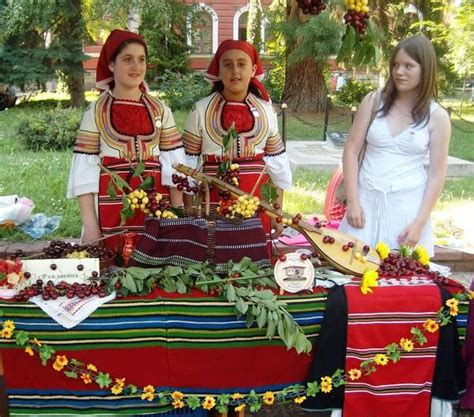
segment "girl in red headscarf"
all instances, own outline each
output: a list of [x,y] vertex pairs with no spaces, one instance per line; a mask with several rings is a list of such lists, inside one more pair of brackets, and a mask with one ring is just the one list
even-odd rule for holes
[[[122,208],[121,195],[114,197],[109,194],[108,189],[110,177],[100,166],[118,174],[134,188],[139,185],[140,179],[132,176],[139,160],[145,162],[145,172],[141,175],[153,175],[156,191],[169,196],[173,206],[182,206],[182,193],[173,187],[172,176],[173,172],[172,164],[185,162],[184,150],[170,109],[162,102],[150,96],[144,79],[146,71],[147,47],[144,38],[134,33],[120,30],[113,30],[107,39],[101,51],[97,67],[96,86],[103,92],[98,100],[89,107],[83,117],[74,148],[68,187],[68,197],[78,197],[83,225],[82,242],[86,243],[125,229],[137,232],[143,230],[144,214],[137,211],[134,217],[121,226],[120,212]],[[116,249],[120,243],[120,238],[113,237],[105,240],[106,246]]]
[[[277,116],[272,106],[268,93],[260,80],[264,72],[258,55],[254,47],[247,42],[236,40],[225,40],[219,47],[207,71],[206,77],[213,83],[213,91],[211,95],[197,102],[188,117],[182,139],[186,150],[188,165],[196,168],[202,164],[205,173],[216,175],[218,166],[224,157],[223,137],[233,124],[239,136],[233,142],[231,154],[232,161],[239,164],[240,176],[239,187],[248,194],[253,190],[256,180],[265,167],[267,174],[256,189],[255,194],[260,197],[260,186],[266,182],[269,177],[278,190],[279,196],[276,207],[281,206],[283,190],[291,187],[292,179],[290,167],[284,144],[278,131]],[[265,215],[262,219],[266,231],[270,232],[270,221]],[[279,232],[283,229],[281,224],[274,224],[273,228]],[[217,193],[212,193],[211,201],[215,202],[219,199]],[[190,198],[184,197],[187,205]]]

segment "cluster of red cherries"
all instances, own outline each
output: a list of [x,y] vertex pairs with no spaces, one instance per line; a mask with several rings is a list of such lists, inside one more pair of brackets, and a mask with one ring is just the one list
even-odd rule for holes
[[[222,163],[227,167],[225,168],[219,167],[218,174],[218,178],[230,185],[235,187],[239,187],[240,181],[240,166],[236,163],[232,163],[228,164],[228,162]],[[229,190],[220,189],[218,192],[219,196],[224,200],[228,200],[231,198],[231,194]]]
[[303,14],[308,14],[317,15],[321,13],[322,11],[326,9],[326,5],[324,1],[325,0],[298,0],[298,6],[301,10]]
[[172,181],[174,185],[175,183],[177,190],[182,191],[197,193],[199,190],[198,186],[193,186],[191,185],[187,176],[182,176],[178,174],[174,173],[172,176]]
[[424,275],[441,282],[445,279],[439,272],[430,270],[428,265],[423,265],[417,260],[411,257],[404,257],[399,253],[392,252],[380,263],[378,271],[381,275],[388,277],[397,277],[409,275]]
[[[39,258],[48,259],[74,258],[73,254],[81,253],[85,255],[79,257],[98,258],[101,260],[109,259],[110,257],[114,256],[114,252],[110,248],[97,246],[90,244],[85,244],[81,245],[59,240],[54,240],[46,247],[42,249],[43,254]],[[19,257],[23,256],[22,252],[17,252],[15,256]]]
[[369,17],[368,12],[360,10],[360,8],[354,9],[356,8],[350,8],[344,16],[344,20],[345,24],[352,26],[356,31],[358,31],[361,38],[365,35],[368,23]]
[[[44,300],[54,300],[60,297],[64,296],[70,299],[77,297],[82,299],[94,295],[96,295],[102,298],[106,296],[106,287],[104,282],[94,280],[89,283],[72,283],[72,284],[62,281],[56,284],[55,284],[50,279],[45,285],[42,279],[38,279],[35,283],[22,289],[14,298],[17,301],[27,301],[31,298],[39,295]],[[98,273],[95,271],[92,272],[92,278],[98,278]],[[25,271],[25,278],[29,278],[29,273]]]

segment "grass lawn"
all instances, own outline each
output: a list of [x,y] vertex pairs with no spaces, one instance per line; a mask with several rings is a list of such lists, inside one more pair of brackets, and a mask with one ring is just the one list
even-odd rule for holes
[[[81,224],[79,210],[75,200],[68,200],[65,195],[71,156],[71,151],[55,152],[34,152],[25,150],[22,142],[22,138],[15,136],[15,127],[19,120],[27,114],[46,107],[53,108],[57,105],[57,101],[38,96],[34,101],[0,112],[0,195],[14,194],[31,198],[35,204],[34,213],[43,213],[49,216],[56,215],[62,216],[60,228],[47,238],[60,237],[67,238],[80,236]],[[325,189],[330,173],[298,168],[294,173],[294,184],[292,189],[286,193],[284,208],[289,213],[315,214],[322,213]],[[474,208],[474,182],[472,178],[447,179],[442,196],[435,209],[435,222],[439,219],[438,229],[443,236],[458,228],[457,223],[460,219],[451,219],[448,214],[452,211],[458,217]],[[449,102],[453,109],[453,137],[450,148],[450,155],[474,161],[474,147],[472,143],[472,134],[474,130],[474,106],[464,104],[462,118],[456,115],[456,102]],[[303,115],[297,117],[288,112],[287,123],[287,140],[321,140],[325,115]],[[329,131],[343,131],[349,128],[351,114],[335,108],[330,115]],[[9,231],[0,228],[0,238],[14,241],[29,240],[28,236],[17,230]],[[178,128],[183,128],[187,114],[183,110],[174,113]],[[446,221],[454,224],[446,231]],[[463,216],[467,221],[470,216]],[[60,99],[67,100],[67,96]]]

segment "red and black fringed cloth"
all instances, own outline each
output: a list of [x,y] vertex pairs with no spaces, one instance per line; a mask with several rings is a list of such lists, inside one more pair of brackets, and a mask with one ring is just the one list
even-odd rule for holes
[[[376,354],[385,353],[385,347],[391,343],[399,343],[402,338],[411,338],[411,328],[415,326],[422,330],[426,320],[434,318],[442,304],[439,288],[434,284],[412,286],[398,285],[377,287],[375,294],[363,295],[358,285],[347,285],[345,289],[348,303],[348,320],[345,374],[351,369],[359,369],[361,362],[374,357]],[[416,417],[429,417],[432,383],[440,331],[426,334],[427,342],[422,346],[416,345],[412,352],[404,352],[400,361],[382,366],[378,364],[376,372],[355,381],[348,380],[345,388],[343,416],[358,417],[376,416],[393,417],[407,416]]]
[[231,223],[221,220],[210,221],[203,218],[166,219],[146,218],[145,223],[145,233],[135,249],[129,262],[129,266],[152,267],[168,264],[183,265],[208,261],[213,264],[225,267],[229,260],[238,262],[244,257],[249,257],[260,267],[270,267],[264,233],[259,217],[246,219],[238,223]]
[[[324,376],[331,376],[336,369],[344,369],[347,375],[351,369],[359,369],[361,362],[386,353],[385,346],[411,337],[411,328],[416,327],[422,329],[426,320],[434,317],[439,309],[451,295],[434,284],[403,285],[392,281],[391,285],[379,285],[371,295],[363,295],[357,283],[335,288],[329,292],[326,313],[321,332],[318,349],[315,356],[309,380],[318,380]],[[421,346],[415,343],[415,348],[410,352],[403,351],[401,358],[396,364],[391,361],[385,366],[377,365],[376,372],[353,381],[348,378],[345,388],[334,389],[331,393],[307,400],[302,408],[322,411],[342,408],[344,417],[398,417],[408,415],[412,417],[429,417],[431,397],[449,401],[457,401],[464,388],[464,366],[460,353],[456,320],[433,333],[427,333],[428,342]]]

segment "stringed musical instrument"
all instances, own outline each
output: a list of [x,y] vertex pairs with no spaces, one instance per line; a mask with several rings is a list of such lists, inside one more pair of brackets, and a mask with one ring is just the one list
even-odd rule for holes
[[[315,227],[306,222],[299,220],[298,222],[288,223],[288,225],[303,234],[317,252],[330,264],[337,270],[343,273],[358,276],[362,276],[366,270],[377,270],[381,261],[377,252],[365,243],[348,234],[324,227]],[[182,164],[177,164],[172,166],[178,171],[197,180],[208,184],[212,184],[224,190],[229,191],[235,198],[247,194],[243,191],[227,183],[216,177],[212,177]],[[263,201],[259,202],[265,214],[275,219],[285,217],[291,219],[292,217],[278,212],[269,204]]]

